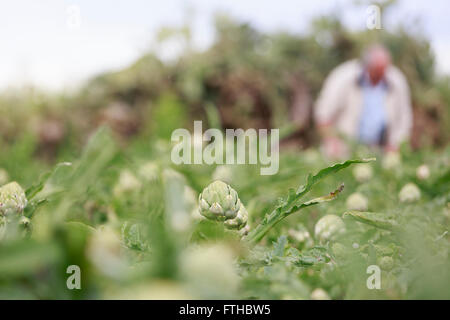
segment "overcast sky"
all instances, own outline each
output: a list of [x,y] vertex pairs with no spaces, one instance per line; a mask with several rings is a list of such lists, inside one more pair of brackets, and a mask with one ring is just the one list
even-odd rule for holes
[[[213,40],[213,29],[212,24],[214,13],[218,11],[226,12],[242,21],[249,22],[257,28],[266,31],[286,30],[299,33],[305,32],[311,19],[318,15],[339,11],[349,27],[356,29],[366,28],[366,7],[351,5],[355,1],[333,0],[314,1],[290,0],[93,0],[16,0],[12,1],[0,0],[0,89],[23,84],[32,84],[48,89],[57,90],[73,86],[101,71],[119,69],[126,66],[150,48],[155,31],[162,25],[180,25],[186,18],[186,12],[192,12],[192,22],[195,45],[200,48],[206,48]],[[383,28],[389,29],[400,21],[414,28],[422,29],[429,38],[436,53],[440,72],[450,74],[450,1],[446,0],[403,0],[396,5],[383,23]],[[415,22],[414,18],[419,18],[420,26]]]

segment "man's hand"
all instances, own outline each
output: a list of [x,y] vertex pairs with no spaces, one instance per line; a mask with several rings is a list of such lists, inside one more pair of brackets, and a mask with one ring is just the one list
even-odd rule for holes
[[320,135],[322,139],[322,151],[327,158],[334,159],[341,159],[347,156],[348,150],[347,145],[339,138],[334,129],[331,123],[323,123],[318,125],[318,130]]
[[390,144],[389,144],[384,147],[385,154],[386,153],[392,153],[390,152],[394,153],[398,152],[398,147]]
[[331,137],[326,137],[323,141],[323,146],[322,144],[323,151],[328,158],[333,159],[340,159],[345,158],[348,152],[348,150],[347,146],[342,140],[337,137],[329,136]]

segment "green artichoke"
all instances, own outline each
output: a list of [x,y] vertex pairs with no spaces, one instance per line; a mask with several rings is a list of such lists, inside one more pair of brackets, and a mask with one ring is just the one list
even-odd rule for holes
[[225,221],[224,224],[228,229],[232,229],[239,230],[246,226],[248,219],[248,213],[243,204],[241,202],[240,204],[240,208],[235,218],[234,219],[230,219]]
[[316,223],[315,228],[315,234],[316,238],[322,242],[330,241],[334,241],[341,234],[345,232],[345,225],[341,218],[335,215],[325,215]]
[[400,190],[399,195],[400,202],[405,203],[412,203],[417,201],[420,199],[421,195],[420,189],[413,183],[408,183]]
[[320,288],[316,288],[311,294],[311,299],[314,300],[331,300],[331,299],[326,291]]
[[27,204],[27,201],[24,190],[21,187],[17,182],[12,182],[7,184],[0,188],[0,215],[4,216],[12,214],[20,215],[23,211]]
[[353,170],[353,174],[355,178],[358,182],[362,183],[366,182],[372,178],[373,174],[373,170],[370,164],[364,163],[355,166]]
[[347,198],[346,203],[347,210],[354,211],[367,211],[368,209],[368,199],[363,195],[360,193],[356,192],[352,194]]
[[118,197],[122,196],[124,194],[128,194],[133,192],[137,192],[141,189],[142,185],[141,181],[130,171],[130,170],[126,169],[121,172],[118,180],[116,184],[113,189],[113,194]]
[[394,262],[393,258],[388,256],[384,256],[378,260],[378,264],[382,270],[386,270],[387,271],[391,270],[394,266]]
[[[207,186],[199,196],[199,208],[200,214],[209,219],[214,220],[223,221],[236,218],[241,208],[241,203],[236,191],[224,182],[217,180]],[[243,210],[239,219],[243,219],[244,215]]]

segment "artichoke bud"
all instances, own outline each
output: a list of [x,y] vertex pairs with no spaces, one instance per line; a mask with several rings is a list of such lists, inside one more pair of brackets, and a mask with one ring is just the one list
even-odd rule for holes
[[324,290],[320,288],[316,288],[311,294],[311,299],[314,300],[329,300],[331,299],[325,290]]
[[248,213],[243,204],[241,202],[240,208],[235,218],[234,219],[230,219],[225,221],[224,224],[228,229],[234,229],[239,230],[246,226],[248,219]]
[[382,270],[386,270],[387,271],[391,270],[394,266],[394,262],[393,258],[388,256],[384,256],[378,260],[378,264]]
[[373,171],[371,165],[369,164],[364,163],[356,165],[355,166],[353,170],[353,174],[355,178],[358,182],[362,183],[366,182],[371,179],[373,175]]
[[129,170],[125,169],[120,174],[118,181],[114,187],[113,190],[113,194],[118,197],[124,194],[126,194],[139,191],[141,189],[142,185],[142,184],[134,174]]
[[335,215],[325,215],[316,223],[315,228],[315,234],[317,239],[322,242],[333,241],[345,232],[345,225],[341,218]]
[[20,215],[23,211],[27,204],[27,201],[24,190],[21,187],[17,182],[12,182],[7,184],[0,188],[0,215],[7,216],[5,215],[15,214]]
[[246,227],[244,227],[238,231],[240,236],[242,237],[248,235],[248,234],[250,231],[250,227],[247,223],[245,226]]
[[419,200],[421,196],[421,193],[419,188],[413,183],[408,183],[400,190],[399,195],[400,202],[405,203],[411,203]]
[[200,214],[209,219],[223,221],[230,219],[234,219],[238,214],[241,207],[241,203],[235,190],[225,183],[219,180],[217,180],[207,186],[199,196],[199,208]]
[[400,166],[401,164],[401,157],[399,153],[397,152],[388,152],[383,159],[382,164],[383,168],[388,170],[393,169]]
[[428,166],[425,164],[424,164],[420,166],[416,169],[416,174],[417,178],[421,180],[425,180],[429,178],[430,174],[430,170]]
[[366,211],[368,210],[368,200],[365,196],[360,193],[357,192],[352,194],[347,198],[346,203],[347,210]]

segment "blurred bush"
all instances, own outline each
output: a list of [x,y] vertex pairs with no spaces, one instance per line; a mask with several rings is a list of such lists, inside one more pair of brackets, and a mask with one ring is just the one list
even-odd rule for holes
[[[449,141],[450,107],[450,78],[437,76],[434,56],[429,42],[421,32],[401,25],[393,31],[379,30],[349,31],[340,21],[339,16],[323,16],[313,20],[306,34],[295,34],[286,32],[264,33],[245,23],[238,22],[225,15],[217,15],[215,22],[216,40],[209,49],[199,52],[192,49],[189,25],[178,28],[162,28],[158,35],[160,46],[174,38],[184,44],[184,51],[178,59],[164,62],[152,51],[143,56],[130,66],[120,71],[100,74],[75,93],[54,95],[43,93],[32,87],[0,95],[0,108],[4,111],[0,121],[0,143],[4,146],[19,142],[30,132],[36,140],[35,153],[45,159],[52,159],[79,149],[98,125],[108,124],[124,143],[136,135],[146,137],[156,134],[160,138],[167,139],[174,127],[191,126],[193,119],[208,120],[209,126],[228,128],[282,128],[283,145],[292,145],[302,148],[312,145],[317,141],[311,118],[311,108],[325,78],[332,68],[348,59],[358,57],[366,46],[375,41],[383,43],[391,50],[394,62],[406,75],[411,88],[414,111],[414,126],[411,141],[412,147],[441,147]],[[211,107],[219,117],[219,123],[211,120]],[[383,8],[383,12],[389,9],[389,3]]]

